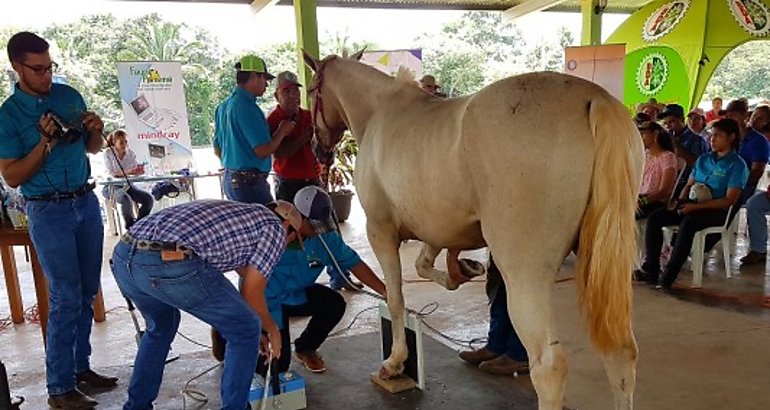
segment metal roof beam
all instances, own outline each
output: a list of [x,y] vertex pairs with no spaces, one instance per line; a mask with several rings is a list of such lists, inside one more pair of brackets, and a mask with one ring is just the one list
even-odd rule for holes
[[503,18],[510,21],[530,13],[537,12],[553,7],[565,1],[566,0],[530,0],[505,10],[503,13]]

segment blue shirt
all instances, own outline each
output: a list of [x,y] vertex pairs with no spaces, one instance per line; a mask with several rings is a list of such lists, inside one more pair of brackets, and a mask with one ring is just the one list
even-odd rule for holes
[[[41,96],[33,96],[22,91],[17,84],[14,92],[0,107],[0,159],[17,159],[25,157],[39,142],[42,137],[38,126],[41,116],[50,110],[56,114],[66,124],[79,124],[86,107],[85,101],[78,91],[66,85],[54,83],[48,94]],[[71,192],[83,187],[90,175],[89,163],[86,153],[87,136],[70,144],[62,142],[57,143],[46,157],[43,165],[32,177],[21,185],[21,193],[26,196],[35,196],[60,192]]]
[[198,256],[214,268],[224,272],[251,265],[257,268],[266,278],[270,276],[274,265],[284,252],[286,232],[279,217],[272,211],[262,205],[219,200],[198,200],[163,209],[137,221],[129,231],[135,239],[141,239],[166,242],[176,242],[187,246]]
[[[767,163],[770,152],[770,147],[766,138],[761,134],[750,128],[748,133],[741,141],[738,151],[739,154],[746,164],[750,171],[750,169],[753,162]],[[756,186],[747,187],[746,190],[753,193],[756,188]]]
[[358,264],[361,260],[358,254],[345,243],[337,231],[329,231],[313,237],[308,237],[303,240],[304,249],[287,249],[279,261],[274,267],[274,272],[268,283],[265,293],[270,314],[279,327],[283,327],[282,305],[299,305],[307,302],[305,290],[314,284],[324,269],[336,269],[334,264],[318,237],[323,237],[342,270],[346,271]]
[[713,199],[725,198],[728,188],[736,188],[743,189],[748,179],[749,171],[744,161],[733,149],[727,154],[720,158],[713,151],[700,156],[694,165],[692,175],[696,183],[702,183],[709,186]]
[[271,136],[265,116],[263,112],[256,103],[256,96],[250,93],[241,87],[236,86],[231,95],[217,107],[215,115],[215,130],[214,147],[221,149],[221,161],[225,168],[235,170],[256,170],[267,173],[271,170],[272,165],[270,156],[259,158],[253,150],[257,147],[271,142]]

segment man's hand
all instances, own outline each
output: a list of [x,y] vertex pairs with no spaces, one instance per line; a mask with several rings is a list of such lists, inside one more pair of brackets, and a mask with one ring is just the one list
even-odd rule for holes
[[700,209],[701,208],[700,204],[694,203],[686,203],[679,207],[678,212],[683,215],[686,215]]
[[288,120],[283,120],[279,125],[276,131],[276,135],[281,136],[279,137],[283,138],[287,136],[294,130],[296,123],[292,121]]
[[49,113],[41,116],[39,120],[38,126],[41,133],[41,140],[45,140],[46,143],[49,144],[49,149],[54,147],[60,138],[54,138],[55,134],[60,131],[52,118],[52,115]]
[[101,136],[104,128],[104,125],[100,117],[94,113],[90,111],[85,111],[82,118],[83,125],[86,131],[91,135],[96,135]]
[[269,358],[271,357],[274,359],[279,359],[281,355],[281,349],[282,343],[280,331],[277,327],[273,327],[271,330],[267,330],[267,335],[262,335],[260,342],[260,350],[261,354]]

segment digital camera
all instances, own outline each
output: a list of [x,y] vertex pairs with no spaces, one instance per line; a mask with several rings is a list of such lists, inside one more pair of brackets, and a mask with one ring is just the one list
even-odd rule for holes
[[45,114],[49,114],[56,128],[50,137],[65,143],[72,143],[81,139],[84,135],[83,127],[82,123],[76,127],[66,123],[57,114],[50,110]]

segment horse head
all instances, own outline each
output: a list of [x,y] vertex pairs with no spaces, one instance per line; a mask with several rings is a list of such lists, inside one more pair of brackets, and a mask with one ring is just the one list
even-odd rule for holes
[[[327,57],[322,60],[317,59],[303,50],[303,57],[306,65],[313,70],[314,75],[308,90],[308,94],[311,100],[311,112],[318,141],[325,149],[330,149],[340,141],[345,130],[349,129],[345,115],[341,109],[339,103],[334,95],[324,83],[324,75],[326,66],[341,57],[333,55]],[[349,58],[359,60],[363,54],[363,49]]]

